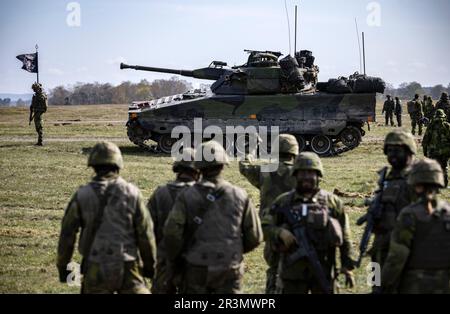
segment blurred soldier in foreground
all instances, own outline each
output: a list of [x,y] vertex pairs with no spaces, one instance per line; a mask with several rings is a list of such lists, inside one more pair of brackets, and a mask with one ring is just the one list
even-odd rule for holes
[[31,124],[31,121],[34,119],[35,126],[38,137],[38,142],[35,144],[38,146],[43,146],[43,120],[42,116],[47,110],[48,105],[47,102],[47,96],[42,89],[42,85],[38,83],[33,83],[32,88],[35,93],[32,98],[30,109],[30,113],[29,124]]
[[422,143],[424,154],[425,156],[436,160],[441,166],[443,170],[445,186],[446,188],[448,185],[448,161],[450,157],[450,123],[447,122],[447,117],[442,109],[438,109],[434,117],[426,131]]
[[419,136],[421,136],[423,127],[422,123],[423,113],[422,105],[419,99],[419,95],[417,94],[416,94],[413,100],[408,102],[407,107],[408,105],[408,113],[410,114],[412,130],[412,134],[415,135],[416,133],[416,126],[418,126],[419,133]]
[[438,198],[437,195],[444,184],[442,169],[435,160],[426,159],[415,164],[412,168],[408,181],[413,188],[418,200],[401,211],[394,229],[392,235],[389,253],[381,277],[382,292],[387,293],[418,294],[442,293],[449,294],[450,290],[450,204]]
[[83,258],[81,268],[83,276],[81,293],[149,293],[142,276],[153,278],[156,249],[153,231],[153,223],[142,196],[138,188],[122,179],[119,175],[119,170],[123,168],[123,162],[121,152],[115,144],[107,142],[102,142],[95,145],[88,159],[88,166],[95,168],[96,175],[90,183],[79,188],[72,198],[64,214],[58,248],[57,265],[61,282],[66,282],[68,274],[67,265],[71,260],[78,231],[82,228],[79,243],[79,251]]
[[402,105],[398,97],[395,97],[395,111],[394,111],[396,118],[398,127],[402,127],[402,111],[403,113]]
[[450,122],[450,103],[448,95],[446,92],[442,93],[440,100],[436,103],[436,110],[441,109],[443,110],[447,117],[447,121]]
[[394,126],[393,115],[395,108],[395,104],[390,95],[387,95],[387,99],[384,103],[382,111],[382,114],[385,114],[385,126],[388,126],[390,120],[390,125],[393,126]]
[[180,259],[184,262],[181,269],[183,274],[180,292],[184,294],[207,294],[216,293],[220,294],[241,293],[243,270],[243,254],[252,251],[262,242],[263,238],[259,217],[246,192],[224,180],[221,176],[224,166],[228,164],[228,159],[225,151],[221,145],[213,140],[202,144],[196,152],[196,167],[201,171],[202,179],[192,187],[187,188],[180,193],[167,219],[164,230],[164,238],[167,257],[173,263]]
[[417,150],[416,143],[413,136],[407,132],[399,130],[395,130],[387,135],[384,144],[384,152],[391,167],[385,167],[378,172],[379,176],[378,189],[373,197],[367,214],[359,219],[357,225],[366,224],[360,246],[360,256],[358,262],[359,265],[368,245],[371,233],[375,234],[373,245],[369,252],[373,262],[379,263],[382,267],[388,254],[390,236],[391,232],[394,227],[396,219],[401,209],[410,204],[414,199],[414,194],[407,182],[407,178]]
[[425,119],[426,117],[430,122],[433,118],[435,113],[435,109],[431,96],[424,96],[423,105],[423,110]]
[[351,258],[351,237],[348,218],[341,201],[337,196],[319,188],[319,182],[323,174],[323,167],[320,159],[316,154],[307,152],[298,154],[293,169],[293,175],[297,182],[295,189],[278,197],[269,210],[265,211],[262,223],[265,237],[281,254],[279,269],[279,280],[276,288],[283,294],[333,293],[333,281],[337,277],[336,264],[336,248],[340,248],[341,271],[346,277],[346,285],[353,287],[354,283],[352,272],[355,263]]
[[[279,135],[279,159],[278,170],[273,172],[263,172],[260,165],[256,165],[249,161],[246,155],[246,160],[239,163],[239,167],[240,173],[246,177],[250,183],[260,190],[260,218],[264,216],[263,210],[269,208],[272,203],[278,196],[295,188],[296,180],[292,177],[291,173],[295,157],[298,155],[299,149],[298,143],[294,135],[284,134]],[[276,281],[279,256],[271,247],[270,242],[266,240],[264,250],[264,257],[269,267],[266,273],[266,294],[274,294],[276,291]]]
[[198,179],[199,173],[194,164],[195,152],[192,148],[184,148],[181,155],[182,159],[173,163],[173,172],[176,173],[176,179],[168,184],[158,187],[153,194],[150,199],[147,206],[151,214],[153,220],[157,247],[157,260],[156,271],[152,286],[152,293],[157,294],[171,294],[177,292],[176,281],[176,265],[169,265],[166,256],[163,234],[163,227],[179,193],[188,187],[192,186]]

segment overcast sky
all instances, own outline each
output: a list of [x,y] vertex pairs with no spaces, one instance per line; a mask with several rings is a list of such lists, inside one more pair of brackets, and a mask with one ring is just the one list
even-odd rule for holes
[[[1,0],[0,5],[0,93],[27,93],[36,76],[20,69],[21,63],[14,57],[19,54],[34,52],[35,43],[39,44],[40,79],[46,88],[83,82],[109,82],[115,85],[126,80],[137,81],[144,79],[170,78],[170,75],[119,69],[120,62],[170,68],[193,69],[208,66],[212,60],[220,60],[232,65],[245,63],[247,56],[243,49],[272,50],[289,54],[288,32],[284,0],[168,0],[164,1],[134,0],[80,0],[75,2],[60,0]],[[364,31],[366,35],[367,71],[369,75],[378,76],[395,85],[405,82],[418,81],[425,86],[450,83],[450,0],[385,0],[379,1],[357,0],[286,0],[289,11],[292,37],[294,33],[294,5],[299,4],[299,36],[298,48],[312,50],[321,71],[319,78],[322,82],[331,77],[347,76],[360,69],[355,24],[357,18],[360,32]]]

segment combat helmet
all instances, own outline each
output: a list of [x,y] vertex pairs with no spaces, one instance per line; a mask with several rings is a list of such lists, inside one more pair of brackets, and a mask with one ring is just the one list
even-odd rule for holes
[[108,142],[100,142],[95,145],[92,150],[89,156],[88,161],[88,167],[103,166],[107,165],[116,166],[120,169],[124,168],[123,167],[123,160],[121,152],[119,148],[114,143]]
[[413,165],[408,177],[408,184],[413,186],[419,184],[425,184],[436,185],[442,188],[445,187],[444,178],[443,172],[441,167],[437,161],[430,159],[425,158],[425,159],[418,162]]
[[434,117],[440,119],[445,119],[447,117],[444,111],[445,110],[440,109],[439,108],[436,112]]
[[318,155],[312,152],[302,152],[296,157],[293,168],[292,173],[294,175],[296,175],[297,171],[300,170],[316,170],[318,173],[319,177],[323,177],[324,173],[323,166],[321,160]]
[[278,138],[279,142],[278,149],[278,151],[274,150],[274,153],[280,153],[291,154],[297,156],[299,153],[299,145],[297,140],[294,135],[286,134],[280,134]]
[[185,168],[187,169],[196,170],[195,163],[195,150],[189,147],[185,147],[182,151],[178,159],[180,159],[173,162],[173,172],[177,173],[181,171],[181,169]]
[[414,138],[412,134],[408,132],[401,130],[396,130],[387,134],[387,135],[384,142],[384,154],[386,154],[388,145],[402,145],[407,147],[411,153],[415,155],[417,152],[417,146]]
[[32,89],[35,90],[42,90],[42,84],[36,82],[32,84]]
[[228,165],[229,163],[228,157],[226,152],[222,145],[217,142],[213,140],[211,141],[205,142],[201,144],[200,148],[196,150],[195,155],[195,167],[198,169],[202,169],[216,166],[221,165]]
[[441,95],[441,100],[448,100],[449,99],[448,94],[449,93],[443,92]]

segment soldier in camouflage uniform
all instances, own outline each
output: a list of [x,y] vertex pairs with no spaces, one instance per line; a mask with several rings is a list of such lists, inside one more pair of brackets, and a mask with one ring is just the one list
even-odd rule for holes
[[185,189],[178,196],[174,206],[167,219],[164,231],[164,238],[167,256],[171,263],[179,259],[183,260],[182,270],[181,294],[208,294],[213,293],[228,294],[241,292],[243,272],[243,255],[253,250],[262,242],[263,238],[259,217],[256,210],[245,191],[225,181],[221,176],[224,166],[228,164],[228,159],[225,151],[221,145],[213,140],[202,144],[196,152],[195,166],[201,171],[202,179],[193,186]]
[[410,114],[412,130],[412,134],[415,135],[416,133],[416,126],[418,126],[419,133],[418,133],[420,137],[422,135],[423,125],[422,123],[423,113],[422,105],[419,99],[419,95],[417,94],[416,94],[413,100],[409,102],[408,103],[408,113]]
[[395,97],[395,108],[394,112],[396,117],[398,127],[402,127],[402,111],[403,113],[402,105],[398,97]]
[[[299,152],[299,146],[295,137],[288,134],[281,134],[279,137],[279,161],[277,171],[271,172],[263,172],[261,166],[254,164],[247,159],[239,163],[239,172],[246,177],[250,183],[260,190],[260,217],[262,218],[264,215],[263,209],[267,209],[278,196],[295,188],[296,180],[292,177],[291,173],[295,158]],[[264,250],[264,257],[269,267],[266,273],[266,294],[274,294],[276,291],[276,284],[277,268],[279,256],[271,247],[270,243],[266,240]]]
[[442,109],[446,115],[447,117],[447,121],[450,122],[450,103],[448,94],[444,92],[441,96],[439,101],[436,104],[436,110],[438,109]]
[[43,146],[43,120],[42,116],[47,110],[48,105],[47,102],[47,96],[42,89],[42,85],[38,83],[33,83],[32,88],[36,95],[33,95],[30,110],[33,114],[33,117],[37,134],[38,134],[38,142],[35,144],[38,146]]
[[[336,196],[319,188],[319,182],[324,173],[320,158],[314,153],[305,152],[298,155],[295,161],[292,174],[296,181],[296,188],[278,197],[270,208],[266,210],[262,222],[265,239],[270,241],[276,250],[281,253],[279,268],[279,280],[276,287],[281,293],[288,294],[327,293],[332,292],[332,283],[336,274],[335,266],[336,250],[339,246],[341,262],[341,271],[346,277],[346,284],[353,288],[354,280],[351,271],[354,267],[354,262],[351,257],[352,252],[351,241],[351,236],[348,217],[343,207],[342,201]],[[287,264],[286,261],[297,248],[298,241],[294,234],[293,228],[301,224],[306,229],[305,233],[318,256],[318,260],[329,285],[326,292],[321,286],[309,261],[304,257]],[[290,223],[282,210],[287,208],[291,212],[297,221],[295,226]]]
[[107,142],[102,142],[95,145],[88,159],[88,166],[95,168],[96,175],[90,183],[79,188],[72,198],[64,214],[58,246],[57,265],[61,282],[65,282],[68,275],[67,266],[72,257],[78,231],[81,230],[78,248],[83,258],[81,268],[83,276],[81,293],[149,293],[143,277],[153,278],[156,255],[156,247],[151,216],[145,206],[144,200],[138,188],[122,179],[119,175],[119,170],[123,168],[123,162],[121,152],[115,144]]
[[433,118],[435,113],[435,109],[431,96],[424,96],[424,99],[422,105],[423,105],[423,109],[424,117],[428,119],[430,122]]
[[426,131],[422,143],[424,154],[425,156],[436,160],[441,166],[444,172],[445,186],[448,186],[448,161],[450,157],[450,123],[447,122],[447,117],[442,109],[438,109],[434,117]]
[[389,254],[382,270],[381,283],[383,293],[424,294],[450,293],[450,204],[436,197],[440,189],[444,184],[442,169],[435,160],[426,159],[415,164],[412,169],[407,182],[412,185],[418,201],[402,209],[392,234]]
[[387,99],[384,103],[382,111],[382,114],[385,114],[385,126],[388,126],[390,121],[391,126],[394,126],[393,115],[395,108],[395,104],[390,95],[387,95]]
[[[407,132],[399,130],[395,130],[386,136],[384,144],[384,152],[391,167],[385,167],[378,172],[380,175],[380,188],[382,189],[381,204],[382,207],[380,219],[375,222],[373,232],[375,236],[372,247],[369,251],[372,261],[378,263],[383,266],[387,256],[389,248],[389,241],[391,232],[395,224],[396,219],[401,209],[411,203],[414,199],[414,194],[407,183],[407,178],[414,160],[417,149],[416,143],[413,136]],[[384,180],[381,178],[384,173]]]
[[155,235],[157,247],[157,257],[156,272],[152,284],[152,294],[167,294],[176,293],[176,265],[168,265],[165,249],[163,235],[163,230],[167,217],[175,202],[177,195],[182,191],[188,187],[193,186],[198,179],[199,173],[194,164],[195,152],[192,148],[184,148],[180,160],[174,162],[173,167],[173,172],[176,173],[176,179],[168,184],[158,187],[153,194],[150,199],[147,206],[151,214],[154,224]]

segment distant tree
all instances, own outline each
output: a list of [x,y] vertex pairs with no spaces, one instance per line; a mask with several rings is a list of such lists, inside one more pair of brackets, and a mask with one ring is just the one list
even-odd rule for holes
[[21,107],[26,106],[26,102],[24,101],[20,98],[16,101],[16,106]]
[[387,95],[396,96],[397,91],[394,86],[393,84],[389,83],[386,84],[385,93]]
[[6,98],[2,99],[0,97],[0,106],[10,106],[11,100],[10,98]]
[[441,84],[434,86],[431,90],[431,95],[433,99],[439,99],[442,93],[447,91],[447,89]]
[[151,87],[152,93],[154,97],[158,98],[166,96],[178,94],[183,93],[192,88],[192,84],[184,80],[180,80],[178,77],[173,77],[169,80],[156,80],[152,82]]
[[49,105],[66,105],[70,104],[70,98],[71,92],[68,90],[63,86],[58,86],[50,90],[49,97]]

